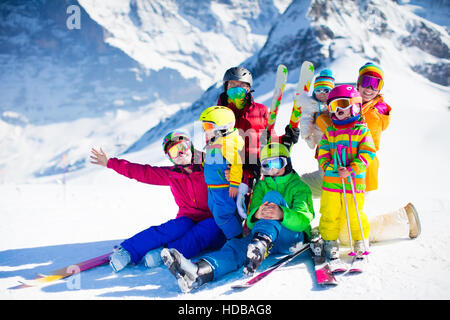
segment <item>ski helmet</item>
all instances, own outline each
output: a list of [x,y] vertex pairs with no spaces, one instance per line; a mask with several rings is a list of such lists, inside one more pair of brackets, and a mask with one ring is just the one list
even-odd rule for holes
[[168,148],[171,144],[179,141],[184,140],[190,143],[192,149],[192,145],[191,140],[187,134],[181,131],[170,131],[163,139],[162,146],[164,153],[167,153]]
[[328,103],[328,109],[331,114],[335,113],[338,108],[342,109],[351,108],[351,115],[354,116],[360,114],[362,103],[362,99],[357,89],[350,85],[341,85],[332,89],[328,96],[327,105]]
[[253,80],[251,72],[247,69],[243,67],[232,67],[225,72],[223,79],[224,87],[226,91],[227,87],[227,82],[231,80],[246,82],[247,83],[252,87],[253,83]]
[[260,156],[261,169],[263,174],[269,173],[273,169],[279,169],[286,168],[285,173],[286,175],[292,171],[292,165],[290,157],[290,153],[288,149],[285,145],[278,143],[270,143],[264,147],[261,151]]
[[205,131],[213,130],[216,135],[222,135],[228,133],[232,131],[235,125],[235,116],[232,110],[227,107],[223,106],[211,106],[203,111],[199,119],[202,123],[203,127]]
[[262,161],[269,158],[277,157],[281,157],[290,158],[290,152],[286,146],[282,144],[278,143],[271,143],[267,145],[261,150],[260,157],[260,161]]

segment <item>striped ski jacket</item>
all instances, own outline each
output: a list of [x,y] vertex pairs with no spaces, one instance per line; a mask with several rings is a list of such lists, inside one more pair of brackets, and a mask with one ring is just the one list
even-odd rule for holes
[[[338,174],[339,158],[343,161],[344,165],[351,174],[356,192],[360,193],[365,191],[365,181],[366,169],[374,158],[376,153],[375,146],[370,131],[364,123],[360,122],[353,122],[343,126],[333,125],[328,127],[319,145],[318,156],[319,165],[324,170],[323,186],[323,190],[334,192],[343,192],[342,181]],[[351,187],[348,179],[344,179],[346,191],[351,191]],[[336,150],[344,150],[345,156],[340,156]]]

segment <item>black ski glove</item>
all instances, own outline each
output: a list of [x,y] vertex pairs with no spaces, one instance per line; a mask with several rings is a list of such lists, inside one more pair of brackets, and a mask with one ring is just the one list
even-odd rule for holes
[[298,128],[291,128],[288,124],[285,128],[285,134],[282,138],[282,143],[289,148],[294,144],[298,142],[300,134],[300,129]]

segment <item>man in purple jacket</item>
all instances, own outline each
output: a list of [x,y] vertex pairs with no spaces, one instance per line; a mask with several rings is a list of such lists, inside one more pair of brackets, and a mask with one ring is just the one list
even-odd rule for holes
[[132,163],[125,160],[114,158],[108,158],[103,150],[92,149],[91,163],[101,165],[114,170],[127,177],[147,184],[169,186],[179,209],[176,218],[168,221],[158,226],[153,226],[122,242],[110,257],[110,264],[116,273],[132,262],[138,264],[143,257],[146,267],[156,266],[162,263],[160,253],[163,247],[174,248],[183,253],[184,257],[192,257],[208,249],[218,249],[222,247],[226,240],[225,236],[216,224],[208,206],[208,193],[201,159],[202,153],[194,149],[190,139],[187,135],[181,132],[174,131],[167,134],[163,141],[163,150],[174,165],[161,167]]

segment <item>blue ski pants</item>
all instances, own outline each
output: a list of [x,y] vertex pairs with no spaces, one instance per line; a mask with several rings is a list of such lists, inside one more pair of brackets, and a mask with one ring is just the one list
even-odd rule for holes
[[242,226],[241,219],[238,213],[235,199],[229,196],[229,187],[225,188],[208,188],[208,205],[210,210],[213,214],[215,220],[220,229],[221,229],[227,238],[230,239],[237,236],[241,234],[243,230]]
[[130,253],[132,262],[137,263],[141,260],[148,251],[165,246],[169,248],[175,248],[187,258],[193,257],[201,253],[206,250],[216,250],[222,247],[226,241],[225,236],[215,222],[213,218],[209,218],[198,222],[196,222],[187,217],[179,217],[157,226],[153,226],[140,232],[132,237],[122,242],[121,246]]
[[252,234],[243,238],[235,238],[228,240],[224,246],[219,250],[201,256],[201,258],[207,261],[212,266],[214,273],[214,279],[220,278],[230,272],[237,270],[245,264],[247,247],[256,232],[261,232],[270,236],[274,245],[270,252],[275,253],[288,254],[290,247],[300,242],[304,242],[304,236],[303,232],[294,232],[282,226],[279,221],[273,220],[266,220],[262,219],[257,222],[252,230]]

